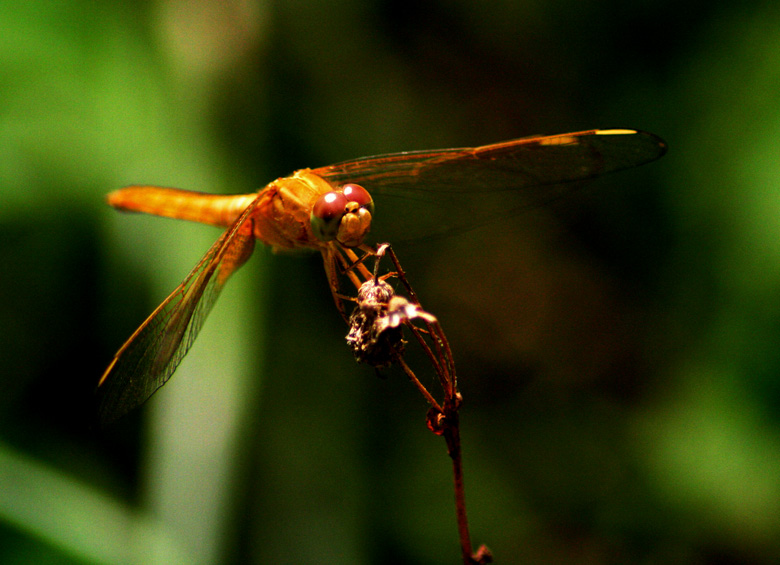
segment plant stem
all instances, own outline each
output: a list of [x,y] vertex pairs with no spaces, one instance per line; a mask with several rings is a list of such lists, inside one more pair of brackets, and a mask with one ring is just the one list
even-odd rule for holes
[[471,543],[466,509],[460,437],[457,410],[445,416],[449,424],[444,431],[444,436],[447,446],[448,454],[452,461],[453,471],[453,478],[457,523],[463,560],[464,565],[473,565]]
[[[430,361],[443,389],[443,401],[441,406],[420,381],[405,361],[402,353],[396,353],[395,361],[400,365],[431,407],[428,413],[428,428],[436,434],[444,437],[448,454],[452,462],[457,525],[462,556],[464,565],[483,565],[492,562],[492,555],[486,546],[480,546],[476,553],[472,553],[472,549],[466,509],[461,444],[459,425],[459,414],[462,398],[457,386],[457,380],[452,351],[442,328],[437,319],[424,311],[395,253],[389,245],[383,244],[374,250],[364,246],[365,255],[360,259],[352,250],[345,251],[346,258],[342,258],[342,266],[346,266],[354,285],[376,283],[388,276],[378,277],[379,259],[388,254],[396,270],[392,275],[400,281],[406,290],[410,302],[420,309],[424,315],[409,315],[403,322],[412,333]],[[362,262],[370,253],[377,258],[373,277]],[[412,318],[423,318],[425,329],[413,324]],[[357,269],[359,275],[353,272],[353,268]],[[359,308],[364,304],[359,300]],[[358,323],[357,328],[363,329]]]

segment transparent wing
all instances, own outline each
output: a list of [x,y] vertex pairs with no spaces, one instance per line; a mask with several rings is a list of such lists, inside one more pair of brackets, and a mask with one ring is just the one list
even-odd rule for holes
[[[637,130],[592,130],[549,136],[523,138],[479,147],[407,152],[362,158],[312,170],[334,184],[350,182],[361,184],[372,193],[377,202],[377,215],[371,232],[394,241],[387,233],[405,240],[429,234],[441,234],[486,222],[497,216],[503,216],[523,208],[538,206],[576,188],[581,181],[644,164],[659,158],[666,152],[666,143],[655,135]],[[403,206],[404,219],[385,215],[383,207],[396,197],[412,203]]]
[[143,323],[119,350],[98,383],[98,419],[103,424],[111,422],[143,403],[168,380],[190,348],[226,281],[251,256],[255,243],[253,231],[252,213],[262,199],[260,194],[225,233],[217,240],[187,277]]

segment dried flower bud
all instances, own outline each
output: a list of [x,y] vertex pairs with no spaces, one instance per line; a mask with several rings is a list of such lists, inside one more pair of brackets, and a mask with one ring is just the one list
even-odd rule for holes
[[401,296],[393,296],[387,304],[387,308],[386,315],[377,320],[377,325],[380,332],[388,328],[398,327],[407,321],[416,318],[420,318],[430,322],[436,322],[436,318],[423,310],[416,304],[410,302],[405,298]]
[[358,292],[358,304],[350,317],[350,330],[346,339],[358,362],[364,362],[378,368],[389,366],[403,353],[404,343],[401,326],[408,320],[419,318],[432,322],[436,321],[435,317],[424,311],[417,305],[400,296],[395,295],[393,288],[387,282],[372,279],[362,284]]

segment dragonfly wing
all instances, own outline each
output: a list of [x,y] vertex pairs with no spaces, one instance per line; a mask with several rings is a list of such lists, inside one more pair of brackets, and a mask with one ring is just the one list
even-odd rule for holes
[[[644,164],[659,158],[666,152],[666,144],[655,135],[637,130],[590,130],[551,136],[524,138],[480,147],[408,152],[356,159],[312,171],[335,184],[350,182],[361,184],[374,195],[380,205],[401,197],[406,201],[425,203],[425,213],[404,222],[402,239],[430,233],[444,233],[490,221],[495,216],[505,216],[511,211],[541,205],[579,186],[577,182]],[[396,231],[391,218],[384,218],[379,208],[374,228],[379,236]]]
[[226,232],[217,240],[187,277],[145,321],[119,350],[98,384],[98,419],[104,424],[115,420],[143,403],[169,379],[190,348],[226,281],[251,256],[255,242],[253,230],[252,213],[262,198],[262,194],[256,198]]

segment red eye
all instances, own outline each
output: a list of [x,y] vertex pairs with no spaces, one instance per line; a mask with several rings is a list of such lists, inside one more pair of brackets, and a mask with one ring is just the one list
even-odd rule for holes
[[321,220],[326,221],[332,220],[335,217],[339,217],[344,214],[346,205],[349,199],[343,194],[339,192],[328,192],[320,197],[315,204],[312,212],[314,216]]
[[348,201],[355,202],[361,206],[365,206],[372,202],[372,199],[370,195],[362,186],[355,184],[346,184],[342,187],[342,191]]
[[328,192],[321,196],[316,202],[312,209],[310,220],[311,227],[313,232],[317,238],[323,241],[330,241],[336,238],[341,220],[344,215],[348,200],[346,196],[340,192]]

